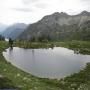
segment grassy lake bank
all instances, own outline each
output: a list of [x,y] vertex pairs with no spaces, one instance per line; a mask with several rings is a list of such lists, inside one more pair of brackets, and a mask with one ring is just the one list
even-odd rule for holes
[[[9,45],[5,42],[0,42],[0,88],[19,88],[21,90],[90,90],[90,65],[89,63],[87,64],[85,69],[82,70],[78,73],[76,73],[70,76],[60,80],[54,79],[44,79],[33,76],[25,72],[24,72],[13,66],[8,62],[5,60],[2,54],[3,50],[5,50],[8,46]],[[16,46],[26,48],[49,48],[49,47],[53,48],[53,46],[60,46],[65,47],[76,50],[79,50],[80,53],[86,54],[90,54],[90,42],[88,41],[69,41],[67,42],[54,42],[42,43],[32,42],[34,43],[28,42],[30,43],[26,42],[15,42],[14,46]]]
[[15,42],[14,45],[15,46],[28,49],[29,48],[47,48],[60,47],[65,47],[73,50],[79,52],[77,53],[86,54],[90,54],[90,42],[88,41],[78,41],[72,40],[74,41],[62,41],[58,42],[60,41],[56,42],[30,42],[26,41],[28,42],[24,41],[26,42],[23,41],[19,42]]

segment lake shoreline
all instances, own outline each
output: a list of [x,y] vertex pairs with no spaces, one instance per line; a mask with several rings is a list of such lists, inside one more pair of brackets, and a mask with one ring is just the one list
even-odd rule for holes
[[[4,56],[3,58],[2,53],[0,53],[1,54],[0,57],[1,60],[0,61],[1,66],[0,67],[1,67],[0,70],[0,74],[4,75],[3,76],[8,78],[8,80],[6,81],[6,85],[9,86],[14,87],[21,88],[21,90],[27,90],[31,89],[34,90],[32,89],[41,90],[61,90],[59,89],[64,90],[83,90],[78,88],[84,88],[82,89],[86,88],[88,90],[90,89],[90,75],[89,77],[90,73],[89,74],[90,70],[90,64],[88,63],[86,67],[87,68],[85,68],[78,73],[71,75],[70,76],[60,80],[53,79],[55,80],[48,79],[44,79],[35,77],[25,72],[24,72],[13,66],[9,63],[5,61]],[[0,42],[0,45],[2,49],[0,49],[1,52],[6,49],[5,43]],[[0,82],[1,83],[5,84],[5,82]],[[8,82],[9,79],[10,82]],[[0,88],[2,87],[1,85]]]
[[82,54],[86,54],[90,55],[90,42],[88,41],[81,41],[74,40],[70,41],[60,41],[54,42],[56,41],[50,42],[36,42],[22,41],[18,42],[20,41],[18,41],[14,43],[14,47],[15,46],[22,48],[29,49],[30,48],[35,49],[44,48],[48,49],[46,48],[52,48],[53,50],[53,47],[63,47],[71,49],[77,51]]
[[3,56],[4,56],[6,60],[15,66],[21,69],[22,70],[27,72],[33,75],[41,78],[58,79],[66,77],[74,73],[78,72],[82,69],[85,68],[86,63],[90,62],[90,56],[88,55],[84,55],[75,53],[73,50],[67,48],[61,47],[53,47],[53,50],[52,48],[44,49],[46,48],[32,49],[27,49],[16,47],[12,47],[14,48],[10,48],[6,49],[6,52],[3,52]]

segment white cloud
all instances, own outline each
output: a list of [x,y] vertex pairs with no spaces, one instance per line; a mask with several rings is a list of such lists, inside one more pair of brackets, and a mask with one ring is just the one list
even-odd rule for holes
[[43,17],[43,16],[54,13],[55,12],[66,12],[70,14],[75,14],[79,13],[84,10],[86,10],[90,11],[90,0],[0,0],[0,22],[7,24],[16,23],[14,22],[19,22],[32,23],[37,21]]

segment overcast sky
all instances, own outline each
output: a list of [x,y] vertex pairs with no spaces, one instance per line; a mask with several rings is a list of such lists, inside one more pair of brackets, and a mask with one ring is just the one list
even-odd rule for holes
[[90,12],[90,0],[0,0],[0,23],[8,24],[19,23],[33,23],[41,19],[43,16],[51,14],[55,12],[65,12],[69,14],[75,14],[79,13],[84,10],[86,10]]

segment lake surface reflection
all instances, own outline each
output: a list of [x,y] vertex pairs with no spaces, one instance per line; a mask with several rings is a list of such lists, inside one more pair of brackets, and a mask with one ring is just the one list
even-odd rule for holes
[[70,75],[79,71],[84,68],[87,62],[90,62],[90,55],[75,54],[74,51],[66,48],[58,47],[54,47],[52,50],[51,48],[47,49],[26,49],[15,47],[12,49],[6,49],[6,52],[3,52],[3,54],[7,61],[12,63],[15,66],[33,75],[44,78],[62,78],[66,76]]

